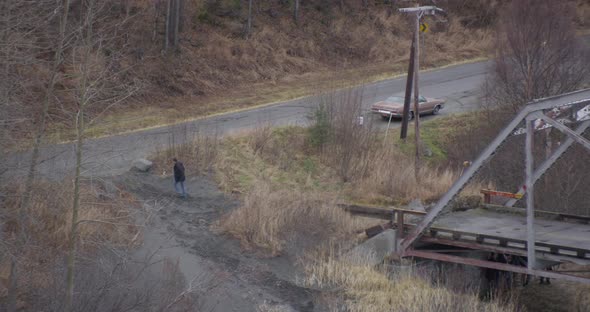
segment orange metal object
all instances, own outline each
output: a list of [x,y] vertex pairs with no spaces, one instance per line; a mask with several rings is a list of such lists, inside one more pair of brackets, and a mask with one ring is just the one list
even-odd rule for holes
[[490,190],[486,189],[482,189],[480,192],[485,195],[484,196],[484,203],[490,203],[491,201],[491,196],[495,196],[507,198],[521,199],[523,196],[523,194],[514,193],[498,191]]

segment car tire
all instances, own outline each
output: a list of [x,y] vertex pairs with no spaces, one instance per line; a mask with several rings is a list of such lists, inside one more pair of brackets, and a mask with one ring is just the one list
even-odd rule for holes
[[386,121],[389,121],[390,116],[389,118],[389,116],[385,116],[381,115],[382,119]]
[[413,120],[415,116],[414,117],[414,112],[412,111],[410,111],[409,120]]
[[433,110],[432,114],[434,115],[438,115],[440,111],[441,108],[438,104]]

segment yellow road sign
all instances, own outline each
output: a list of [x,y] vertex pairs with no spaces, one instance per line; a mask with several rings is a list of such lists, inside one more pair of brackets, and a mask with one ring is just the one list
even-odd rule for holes
[[429,25],[425,22],[423,23],[421,23],[420,26],[420,31],[426,33],[424,32],[428,32],[429,28]]

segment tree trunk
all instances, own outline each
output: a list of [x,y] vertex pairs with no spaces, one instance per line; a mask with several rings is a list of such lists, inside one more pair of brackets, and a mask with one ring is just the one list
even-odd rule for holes
[[170,25],[172,9],[172,1],[174,0],[168,0],[167,5],[167,9],[165,27],[165,35],[164,50],[167,51],[169,46],[170,34]]
[[152,36],[152,42],[155,42],[157,37],[158,28],[159,16],[159,5],[156,3],[158,2],[154,2],[153,9],[154,7],[154,20]]
[[67,263],[66,290],[65,312],[70,312],[73,308],[74,286],[74,274],[76,247],[78,220],[78,214],[80,203],[80,185],[82,161],[82,150],[84,143],[84,119],[85,109],[88,98],[88,84],[90,53],[92,46],[93,28],[94,14],[93,10],[94,0],[90,0],[88,4],[86,22],[86,34],[84,42],[85,53],[82,65],[82,77],[79,89],[80,94],[79,96],[78,111],[76,117],[76,162],[74,182],[74,190],[72,206],[72,213],[71,226],[69,236]]
[[253,0],[248,0],[248,13],[247,24],[246,37],[248,37],[249,36],[251,32],[252,18],[252,8]]
[[178,47],[179,39],[179,31],[180,11],[180,1],[182,0],[175,0],[174,22],[174,39],[173,44],[176,49]]
[[[31,194],[36,173],[36,168],[38,163],[40,146],[45,133],[49,105],[53,95],[57,78],[58,69],[62,62],[62,56],[64,48],[65,34],[69,12],[70,0],[64,0],[57,43],[57,47],[55,51],[51,74],[48,86],[45,93],[38,129],[34,139],[31,159],[25,185],[25,191],[24,195],[21,199],[19,207],[19,214],[20,232],[18,242],[19,246],[16,248],[23,248],[26,238],[25,225],[26,227],[26,213],[29,208]],[[9,302],[8,311],[16,311],[17,274],[18,270],[16,260],[12,259],[8,294]]]
[[297,25],[299,24],[299,12],[300,0],[295,0],[294,7],[294,20]]
[[17,285],[17,281],[18,275],[17,271],[18,267],[16,262],[16,258],[13,254],[10,257],[10,270],[8,290],[8,312],[15,312],[16,310]]
[[185,9],[185,0],[178,0],[179,4],[179,17],[178,21],[179,25],[178,24],[179,33],[181,33],[184,31],[185,13],[184,15]]
[[68,312],[72,311],[73,306],[74,286],[74,272],[75,262],[76,244],[79,206],[79,195],[80,175],[82,163],[83,132],[83,126],[84,113],[83,109],[79,110],[76,125],[77,129],[76,150],[76,167],[74,185],[74,197],[72,205],[72,214],[69,243],[68,244],[67,269],[66,286],[66,307],[65,311]]

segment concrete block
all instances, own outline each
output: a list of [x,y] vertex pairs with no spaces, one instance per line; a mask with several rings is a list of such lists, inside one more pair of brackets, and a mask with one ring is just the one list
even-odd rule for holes
[[358,245],[345,256],[348,261],[362,263],[369,263],[373,265],[376,265],[382,262],[384,258],[390,255],[396,249],[396,230],[388,229]]
[[142,172],[146,172],[150,170],[153,165],[154,164],[150,161],[146,159],[137,159],[133,162],[132,169],[132,170],[136,170]]

